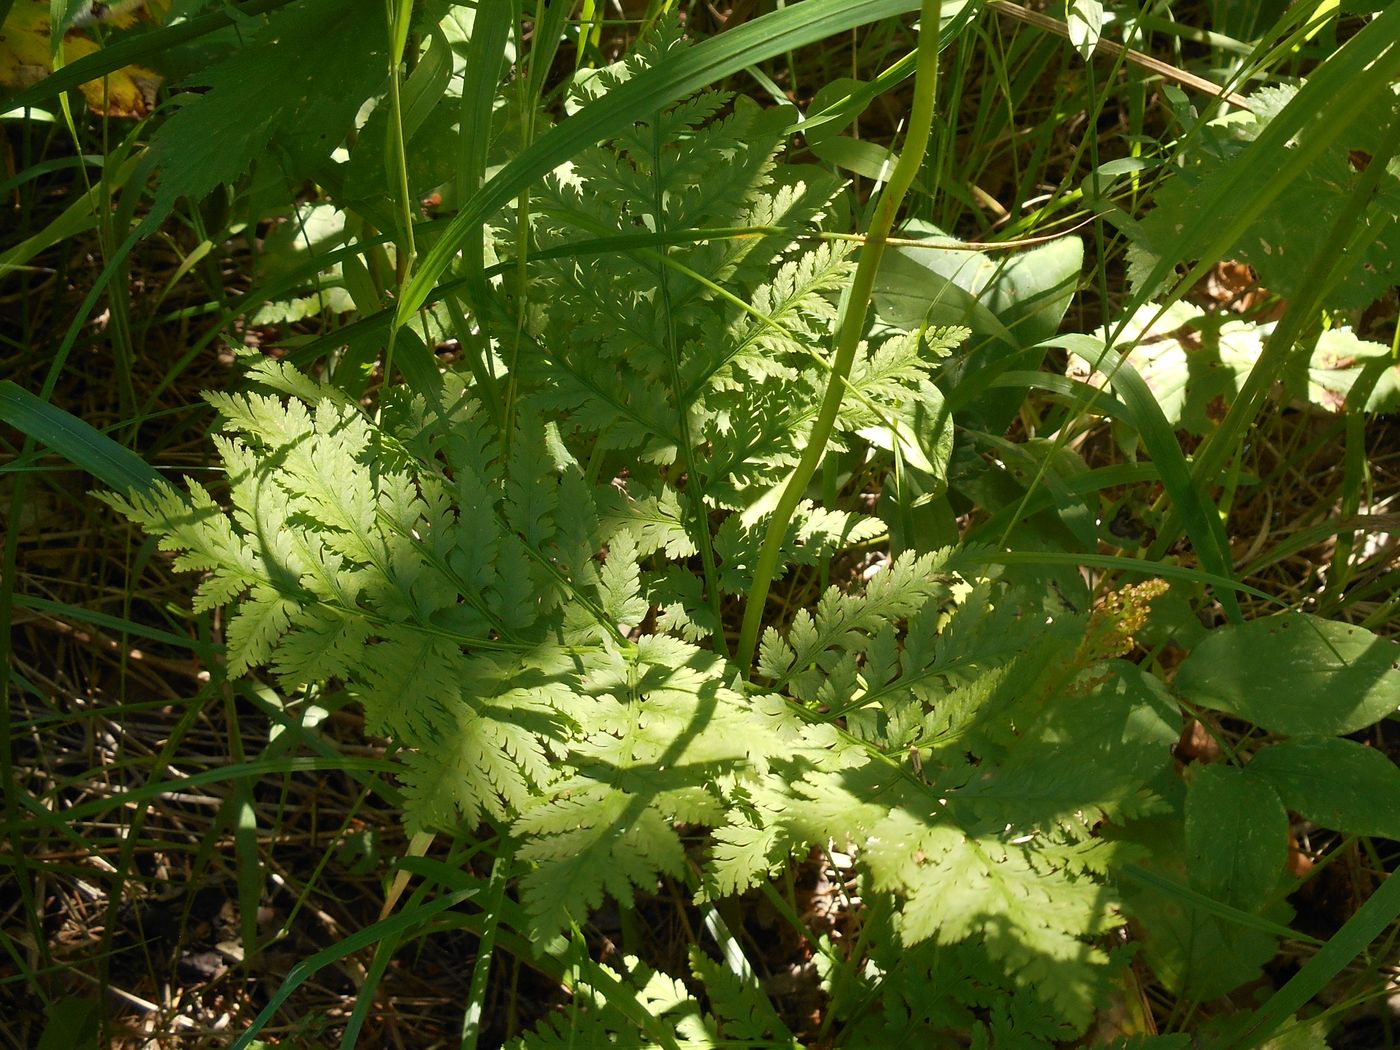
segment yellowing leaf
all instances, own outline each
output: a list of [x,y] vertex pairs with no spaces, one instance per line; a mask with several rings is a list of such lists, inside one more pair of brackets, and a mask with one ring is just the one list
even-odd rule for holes
[[[18,92],[40,81],[52,72],[49,0],[16,0],[9,16],[0,30],[0,86]],[[141,66],[126,66],[103,78],[87,82],[80,88],[90,109],[95,113],[112,117],[141,117],[150,111],[160,77],[156,72]],[[64,34],[63,61],[70,63],[99,51],[101,47],[80,29],[72,29]],[[135,22],[135,16],[128,12],[109,19],[109,23],[121,26]]]

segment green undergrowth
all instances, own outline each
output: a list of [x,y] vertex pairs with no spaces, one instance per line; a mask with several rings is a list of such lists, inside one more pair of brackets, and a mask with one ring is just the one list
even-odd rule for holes
[[[269,762],[329,771],[356,752],[320,729],[327,715],[357,715],[386,760],[342,766],[396,808],[410,845],[381,875],[385,910],[242,1005],[235,1046],[271,1038],[313,974],[360,953],[341,1045],[360,1039],[380,984],[419,939],[463,928],[476,937],[457,1042],[525,1046],[1324,1046],[1350,1006],[1377,998],[1400,895],[1386,841],[1400,838],[1400,774],[1382,746],[1400,691],[1387,617],[1354,614],[1352,522],[1375,487],[1364,429],[1396,406],[1393,243],[1400,210],[1400,9],[1288,11],[1245,25],[1223,4],[1203,38],[1166,6],[1074,4],[1058,13],[1063,42],[1014,4],[805,0],[704,35],[699,5],[655,4],[623,26],[596,4],[357,6],[298,0],[256,11],[185,5],[74,65],[101,72],[176,44],[194,74],[154,117],[107,151],[94,189],[46,228],[5,245],[0,272],[27,275],[61,239],[94,231],[103,265],[84,293],[119,288],[150,238],[188,244],[172,286],[237,241],[248,290],[211,297],[221,322],[277,333],[278,353],[240,346],[231,382],[205,393],[210,468],[172,472],[144,442],[157,398],[219,333],[194,338],[157,389],[118,384],[125,421],[103,433],[54,400],[87,316],[56,333],[43,381],[0,384],[0,415],[25,436],[11,447],[3,612],[39,607],[16,583],[20,515],[42,444],[98,477],[97,499],[150,536],[138,559],[196,575],[191,610],[177,621],[213,665],[208,687],[288,714],[262,755],[231,747],[242,966],[279,949],[254,918],[266,887],[251,840],[253,775]],[[1317,596],[1268,594],[1244,579],[1230,509],[1251,486],[1252,443],[1284,406],[1342,429],[1342,523]],[[1160,37],[1214,48],[1211,72],[1241,103],[1143,84],[1141,55]],[[1325,930],[1298,914],[1317,873],[1359,847],[1372,859],[1365,901]],[[49,1004],[45,1046],[70,1022],[111,1036],[110,1020],[25,961],[14,976]],[[36,877],[22,850],[38,801],[12,790],[4,814],[17,884]],[[514,994],[521,965],[568,994],[517,1024]],[[1095,125],[1111,105],[1119,134],[1070,145],[1054,115],[1067,106]],[[1253,270],[1244,304],[1198,285],[1223,259]],[[666,952],[638,921],[662,904],[692,935]],[[784,966],[801,970],[820,1006],[804,1015],[774,989]],[[829,883],[825,910],[798,907],[794,873],[817,869]],[[14,99],[31,107],[80,82],[63,69]],[[110,313],[114,349],[141,351],[125,306]],[[829,42],[851,29],[858,73],[845,77]],[[999,185],[1012,210],[988,227],[984,183]],[[180,785],[173,743],[151,775]],[[620,943],[599,951],[596,930],[615,915]],[[1000,159],[1025,122],[1029,153]],[[7,670],[16,696],[44,690]],[[784,937],[755,935],[760,911]]]

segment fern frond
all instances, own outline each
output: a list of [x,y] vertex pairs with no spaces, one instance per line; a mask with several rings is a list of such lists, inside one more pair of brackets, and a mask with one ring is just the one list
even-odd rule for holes
[[771,681],[775,689],[781,689],[797,674],[815,662],[821,654],[837,647],[863,649],[867,639],[885,624],[902,620],[921,608],[929,599],[950,593],[946,579],[939,575],[953,561],[954,551],[948,550],[920,556],[902,555],[874,577],[862,595],[846,595],[832,586],[821,597],[815,615],[799,612],[786,639],[770,628],[765,634],[760,652],[759,673]]
[[688,515],[685,496],[671,488],[663,488],[656,494],[642,494],[645,490],[634,492],[630,485],[627,493],[613,492],[604,505],[601,514],[604,532],[610,536],[622,529],[630,530],[638,557],[646,557],[661,550],[669,560],[682,560],[698,552],[686,525]]
[[[1082,1030],[1092,1018],[1100,980],[1108,958],[1101,949],[1085,943],[1084,936],[1100,934],[1120,922],[1105,906],[1103,888],[1087,880],[1055,878],[1053,874],[1037,870],[1024,850],[995,841],[965,836],[951,827],[920,837],[918,847],[925,861],[917,865],[916,878],[897,887],[908,895],[902,912],[901,934],[907,944],[930,938],[952,944],[975,936],[1018,982],[1050,1000],[1076,1029]],[[871,857],[872,867],[878,867],[878,859]]]
[[675,1050],[717,1050],[723,1044],[717,1040],[713,1020],[707,1017],[681,981],[652,969],[633,956],[623,956],[624,974],[604,964],[589,961],[574,990],[574,1001],[570,1008],[551,1015],[531,1032],[507,1045],[516,1050],[578,1050],[582,1047],[628,1047],[637,1050]]
[[526,907],[548,928],[560,928],[587,915],[606,892],[626,898],[634,887],[650,889],[660,873],[679,875],[685,854],[674,823],[720,824],[726,811],[722,785],[761,773],[782,744],[773,718],[727,686],[722,661],[678,640],[656,635],[642,638],[635,649],[593,655],[584,682],[597,699],[579,702],[578,717],[587,732],[570,745],[570,764],[577,772],[551,785],[549,799],[523,812],[513,829],[527,839],[521,855],[538,866],[522,881]]
[[257,585],[229,622],[226,638],[230,653],[227,672],[231,675],[240,675],[271,660],[274,649],[290,627],[292,615],[301,608],[296,601],[285,598],[270,587]]
[[693,945],[689,952],[691,972],[704,988],[714,1020],[715,1027],[725,1040],[751,1046],[767,1046],[798,1045],[753,974],[742,978],[731,969],[708,958]]

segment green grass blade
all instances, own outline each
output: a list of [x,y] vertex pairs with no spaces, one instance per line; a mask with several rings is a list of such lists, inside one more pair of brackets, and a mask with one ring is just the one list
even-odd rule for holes
[[123,618],[27,594],[15,594],[13,598],[13,605],[47,615],[61,621],[75,621],[109,629],[124,634],[192,651],[206,661],[212,659],[216,648],[195,638],[183,636],[151,627]]
[[1164,562],[1108,555],[1043,551],[1008,551],[971,549],[959,554],[959,560],[972,564],[1004,565],[1089,566],[1138,575],[1208,585],[1220,593],[1239,592],[1280,607],[1286,607],[1286,603],[1263,591],[1230,578],[1197,569]]
[[[1105,348],[1097,339],[1085,336],[1068,336],[1050,340],[1050,344],[1072,349],[1087,360],[1093,368],[1108,376],[1128,414],[1127,420],[1135,429],[1160,473],[1163,486],[1185,525],[1199,559],[1208,573],[1221,580],[1231,580],[1233,571],[1228,542],[1221,521],[1195,480],[1174,433],[1155,396],[1138,371],[1122,356]],[[1241,619],[1232,586],[1214,585],[1225,612],[1234,622]]]
[[1317,946],[1323,942],[1258,915],[1239,909],[1196,891],[1175,881],[1129,862],[1120,871],[1127,880],[1174,898],[1185,905],[1213,915],[1226,921],[1274,936]]
[[0,381],[0,419],[92,474],[105,485],[118,492],[145,491],[160,483],[160,475],[136,455],[82,420],[49,404],[10,381]]
[[41,252],[54,245],[72,238],[98,225],[105,203],[109,198],[112,190],[121,188],[131,176],[139,162],[139,158],[131,158],[118,166],[116,170],[105,177],[103,184],[97,185],[80,196],[46,227],[0,254],[0,276],[22,268]]
[[526,187],[584,149],[627,128],[642,117],[713,82],[769,58],[871,22],[908,13],[920,7],[918,0],[808,0],[763,16],[692,47],[683,54],[624,83],[546,133],[505,166],[462,206],[440,241],[424,256],[420,268],[406,287],[397,311],[396,324],[401,326],[424,302],[459,252],[476,235],[482,222],[517,196]]
[[340,942],[316,953],[293,968],[271,999],[247,1030],[234,1043],[231,1050],[247,1050],[258,1032],[262,1030],[296,989],[326,966],[386,938],[402,936],[409,931],[426,923],[436,915],[453,907],[474,894],[476,890],[460,890],[415,909],[397,914],[350,935]]
[[471,975],[459,1046],[461,1050],[476,1050],[481,1032],[496,941],[511,865],[506,857],[497,855],[491,870],[486,909],[485,923]]
[[[1160,481],[1160,473],[1151,462],[1138,462],[1093,469],[1077,476],[1061,480],[1064,492],[1076,496],[1090,496],[1112,487]],[[1052,492],[1042,488],[1031,494],[1030,499],[1005,506],[971,529],[964,538],[969,543],[999,537],[1008,526],[1027,519],[1038,512],[1056,507],[1056,497]]]
[[38,826],[47,827],[69,826],[91,817],[166,794],[189,791],[200,786],[253,777],[301,772],[308,773],[322,771],[344,774],[357,772],[378,773],[397,773],[403,771],[402,763],[387,759],[357,757],[332,752],[324,757],[289,757],[255,760],[221,766],[175,779],[145,783],[126,791],[80,803],[55,812],[46,811],[21,824],[15,825],[8,822],[0,828],[0,834],[6,835]]
[[[495,4],[478,8],[467,52],[462,92],[457,186],[459,200],[469,200],[480,191],[484,180],[491,135],[493,105],[497,95],[501,70],[513,22],[511,5]],[[466,246],[469,276],[477,282],[484,266],[484,246],[478,230]]]
[[1326,987],[1346,965],[1354,959],[1400,915],[1400,879],[1390,875],[1311,959],[1256,1012],[1253,1020],[1242,1035],[1229,1045],[1229,1050],[1243,1050],[1260,1045],[1288,1019]]
[[[1393,120],[1384,137],[1381,154],[1374,157],[1336,218],[1327,243],[1309,263],[1303,287],[1308,291],[1292,300],[1267,341],[1218,428],[1206,438],[1193,463],[1193,475],[1200,479],[1217,478],[1238,447],[1276,380],[1282,375],[1289,358],[1315,323],[1325,296],[1337,274],[1337,264],[1349,255],[1348,245],[1357,230],[1365,226],[1363,214],[1400,142],[1400,120]],[[1161,552],[1174,540],[1174,529],[1163,528],[1152,551]]]
[[247,779],[237,781],[228,803],[232,808],[231,819],[234,829],[235,870],[239,925],[244,961],[251,960],[258,951],[258,910],[264,888],[265,874],[262,860],[259,859],[257,814],[253,803],[253,783]]
[[1177,285],[1177,297],[1203,276],[1239,239],[1249,226],[1272,205],[1280,193],[1330,148],[1346,128],[1378,110],[1378,101],[1400,77],[1400,7],[1392,6],[1370,22],[1310,75],[1295,97],[1208,187],[1204,187],[1188,216],[1183,216],[1174,241],[1163,249],[1161,257],[1133,303],[1123,311],[1124,323],[1182,259],[1197,258],[1195,266]]

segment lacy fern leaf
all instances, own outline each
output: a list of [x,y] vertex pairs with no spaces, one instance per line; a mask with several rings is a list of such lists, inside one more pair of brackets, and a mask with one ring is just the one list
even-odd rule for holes
[[746,790],[746,803],[715,836],[709,887],[716,894],[743,890],[788,855],[829,843],[856,851],[873,889],[897,901],[896,933],[905,945],[975,941],[1023,988],[1031,989],[1078,1032],[1088,1024],[1107,969],[1107,956],[1090,942],[1121,921],[1088,853],[1097,820],[1151,807],[1147,784],[1167,763],[1179,720],[1157,686],[1133,666],[1108,664],[1085,668],[1056,660],[1084,630],[1079,620],[1050,625],[1019,610],[1033,607],[1015,592],[983,583],[969,589],[952,573],[958,558],[946,551],[940,556],[902,557],[874,577],[863,595],[827,590],[813,615],[798,613],[786,637],[773,630],[765,638],[760,671],[815,713],[844,716],[843,737],[787,749],[788,758]]
[[[986,574],[966,552],[904,553],[849,590],[834,586],[763,635],[756,685],[724,658],[733,597],[747,591],[776,492],[802,454],[827,385],[829,332],[850,267],[845,242],[823,236],[835,180],[779,162],[788,115],[717,93],[658,110],[613,141],[584,152],[494,224],[493,237],[529,244],[528,264],[508,279],[464,291],[481,357],[467,373],[449,369],[422,394],[389,389],[372,416],[352,396],[280,362],[258,362],[248,374],[269,392],[209,395],[224,424],[215,446],[228,474],[227,510],[197,484],[109,498],[201,579],[198,606],[235,605],[226,635],[230,674],[269,668],[289,691],[336,679],[401,755],[407,821],[414,830],[494,823],[517,865],[519,896],[536,940],[583,924],[605,899],[653,893],[663,876],[690,882],[692,859],[705,855],[702,896],[740,894],[815,847],[854,854],[870,909],[869,959],[853,961],[853,981],[892,987],[888,1017],[852,1019],[860,1032],[939,1031],[1041,1041],[1083,1033],[1109,968],[1102,941],[1119,919],[1098,824],[1153,810],[1152,780],[1168,761],[1177,715],[1155,679],[1081,645],[1086,622]],[[792,1038],[758,990],[697,954],[691,976],[708,990],[708,1013],[683,982],[629,963],[625,976],[600,966],[574,982],[575,1010],[552,1018],[521,1045],[621,1045],[619,1031],[696,1047]],[[964,329],[901,331],[873,328],[851,373],[831,448],[860,476],[882,449],[940,479],[951,439],[930,367],[967,337]],[[879,547],[887,526],[844,506],[801,502],[783,539],[778,577],[829,566],[838,552]],[[682,45],[672,25],[639,53],[656,62]],[[920,985],[946,987],[961,967],[963,989],[921,996]],[[630,75],[626,65],[594,78],[594,89]]]
[[[729,685],[721,659],[666,635],[626,638],[648,613],[633,530],[619,524],[604,535],[592,490],[540,420],[525,416],[506,454],[489,431],[479,406],[449,389],[452,412],[394,404],[380,427],[347,399],[323,392],[284,366],[266,377],[304,397],[212,396],[230,435],[217,442],[230,473],[231,513],[225,513],[195,484],[186,498],[173,489],[109,500],[179,553],[178,566],[209,573],[202,602],[241,600],[226,634],[232,673],[268,665],[289,688],[339,678],[364,707],[368,729],[405,747],[407,818],[417,827],[506,820],[521,839],[526,907],[544,926],[555,930],[584,919],[606,892],[625,898],[663,873],[678,874],[684,853],[675,825],[723,822],[729,788],[760,772],[780,746],[772,716]],[[440,451],[426,460],[409,452],[410,443]]]

